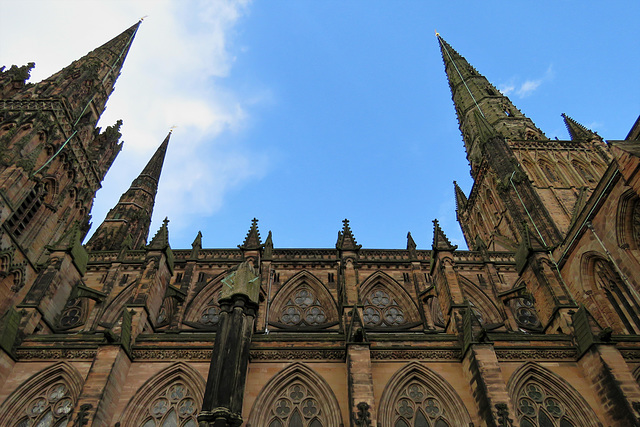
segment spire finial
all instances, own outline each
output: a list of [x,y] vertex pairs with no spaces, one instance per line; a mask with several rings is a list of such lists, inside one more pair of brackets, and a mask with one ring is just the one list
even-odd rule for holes
[[242,245],[238,245],[239,248],[245,250],[254,250],[262,248],[263,246],[258,228],[258,219],[254,217],[251,222],[251,226],[244,241]]
[[338,233],[338,240],[336,244],[336,248],[340,250],[359,250],[363,245],[358,245],[349,225],[349,220],[344,218],[343,223],[343,230]]
[[452,245],[442,229],[441,228],[437,219],[433,219],[434,229],[434,237],[433,239],[432,250],[439,250],[452,251],[457,249],[457,245]]

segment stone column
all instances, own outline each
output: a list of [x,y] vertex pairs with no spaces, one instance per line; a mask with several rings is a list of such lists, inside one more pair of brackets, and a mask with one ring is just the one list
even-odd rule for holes
[[369,343],[364,341],[363,343],[347,343],[347,352],[348,384],[349,389],[351,426],[370,426],[374,427],[377,425],[375,417],[376,412],[374,396]]
[[198,417],[199,427],[233,427],[242,425],[242,409],[251,340],[259,301],[260,279],[251,264],[246,261],[224,279],[219,303],[221,311],[201,413]]

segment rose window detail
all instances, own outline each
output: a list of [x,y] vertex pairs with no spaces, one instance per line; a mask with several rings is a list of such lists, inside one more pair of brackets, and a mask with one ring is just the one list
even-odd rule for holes
[[295,382],[282,391],[270,411],[270,420],[267,427],[321,427],[326,426],[325,421],[324,414],[317,400],[310,390],[303,383]]
[[142,427],[197,427],[197,421],[196,417],[199,410],[198,403],[190,389],[184,383],[177,383],[163,389],[151,403],[147,409],[147,415],[144,420],[139,426]]
[[35,398],[31,399],[24,409],[23,416],[16,424],[11,424],[20,427],[28,427],[32,426],[41,427],[61,427],[66,426],[70,421],[70,415],[73,409],[74,401],[66,384],[62,383],[55,383],[46,389]]
[[279,320],[281,324],[293,327],[295,326],[310,327],[320,326],[328,322],[327,315],[325,310],[313,291],[313,290],[305,286],[298,289],[287,301],[281,311]]
[[407,321],[405,314],[394,298],[390,296],[387,292],[381,289],[375,289],[364,299],[363,320],[366,326],[377,327],[395,327],[404,325]]
[[529,381],[522,389],[518,396],[517,405],[517,410],[521,427],[528,427],[543,426],[554,427],[577,427],[574,422],[566,412],[566,407],[557,396],[554,396],[547,390],[539,384]]
[[395,416],[394,427],[452,427],[447,419],[447,414],[438,398],[434,396],[421,384],[417,382],[413,382],[406,386],[401,392],[395,406]]

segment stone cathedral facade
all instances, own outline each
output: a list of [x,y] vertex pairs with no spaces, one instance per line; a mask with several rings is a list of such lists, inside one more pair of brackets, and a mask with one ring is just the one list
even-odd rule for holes
[[564,115],[571,140],[551,140],[442,38],[437,38],[474,181],[470,195],[454,184],[459,221],[470,251],[458,250],[434,220],[432,249],[419,251],[409,233],[404,249],[368,249],[358,244],[347,220],[340,227],[335,248],[285,249],[274,247],[271,232],[264,239],[254,219],[243,242],[235,249],[203,249],[199,232],[190,249],[171,248],[168,222],[150,233],[150,220],[170,134],[84,246],[93,198],[120,149],[120,122],[104,129],[95,128],[138,30],[139,23],[40,83],[26,83],[32,64],[0,71],[0,425],[10,427],[108,426],[141,427],[249,426],[254,427],[328,427],[351,426],[406,427],[507,426],[640,426],[640,122],[633,123],[625,140],[608,141]]

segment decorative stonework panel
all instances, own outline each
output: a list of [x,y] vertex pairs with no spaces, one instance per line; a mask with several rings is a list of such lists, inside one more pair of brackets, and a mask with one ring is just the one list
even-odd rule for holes
[[156,397],[147,407],[147,418],[139,425],[143,427],[197,427],[197,422],[196,417],[199,410],[200,402],[196,402],[190,389],[183,383],[177,382],[158,393]]
[[281,392],[276,400],[272,405],[270,413],[271,418],[269,423],[269,427],[317,427],[327,426],[326,419],[324,415],[317,399],[309,389],[305,385],[300,382],[295,382],[290,386]]
[[67,386],[63,383],[59,382],[44,390],[27,404],[25,408],[26,415],[15,425],[18,427],[27,427],[31,426],[44,427],[51,427],[66,426],[70,419],[70,414],[74,405],[74,401]]

